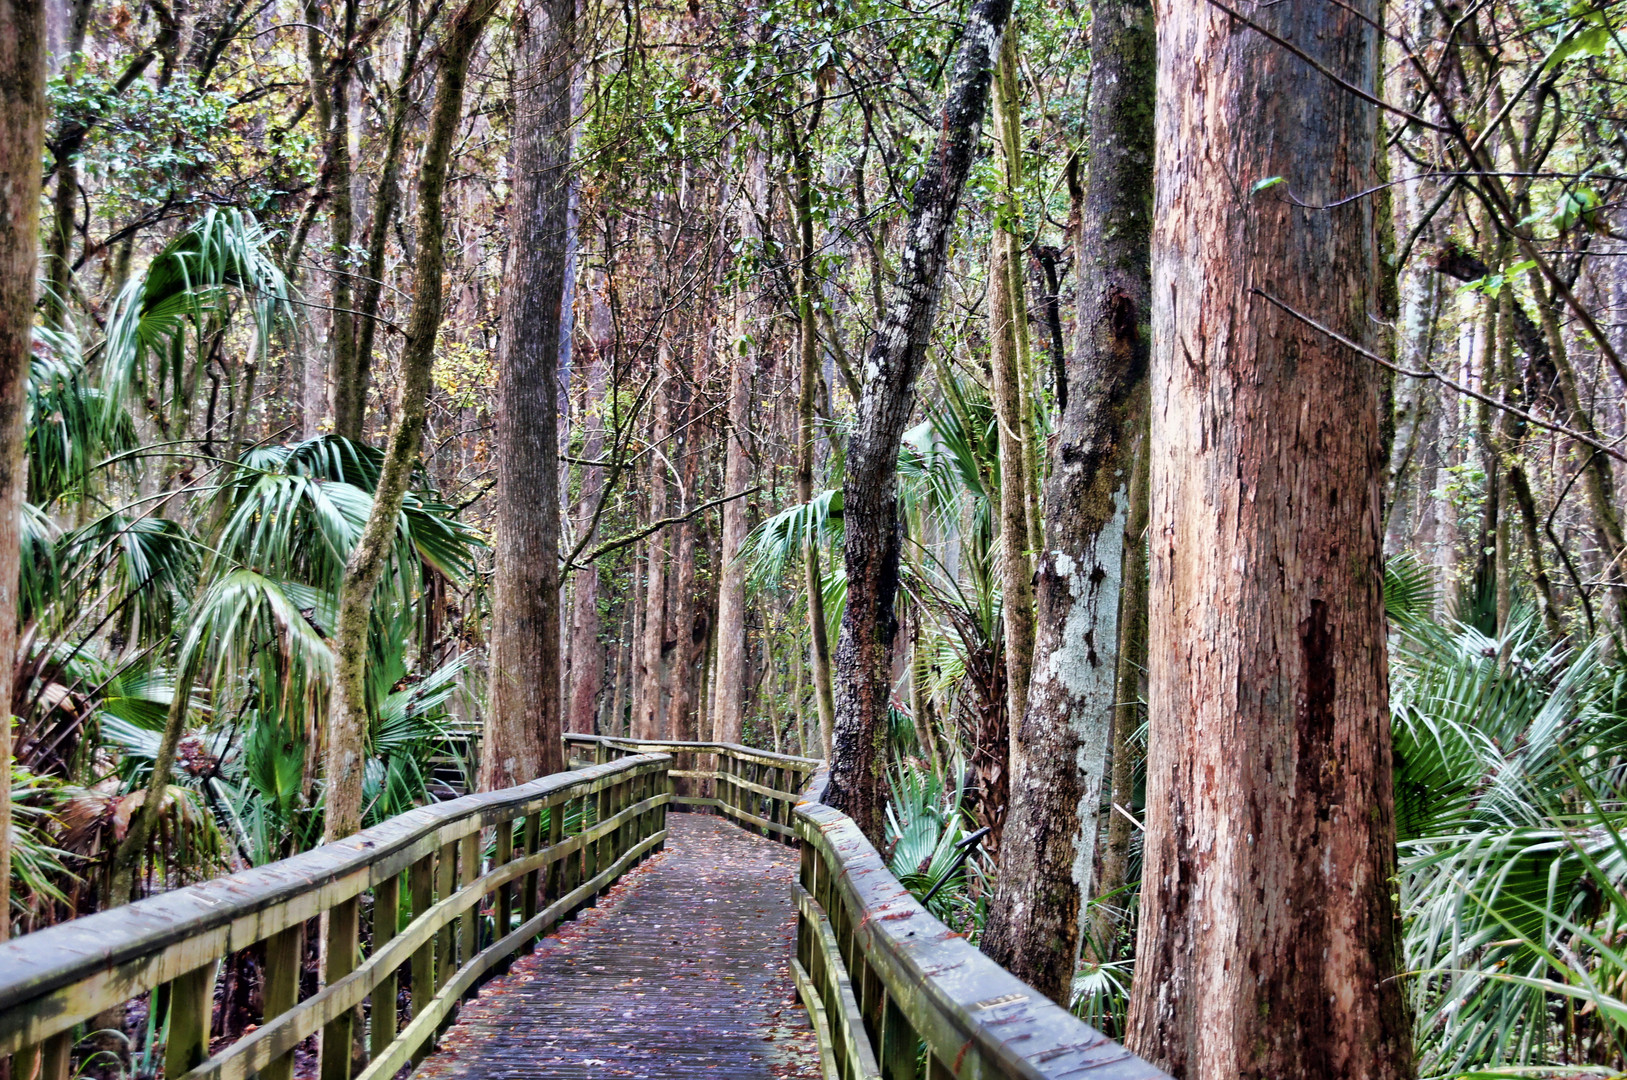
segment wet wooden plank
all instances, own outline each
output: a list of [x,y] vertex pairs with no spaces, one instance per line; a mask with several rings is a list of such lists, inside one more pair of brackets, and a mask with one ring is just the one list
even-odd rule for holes
[[795,926],[792,892],[798,857],[782,845],[754,836],[713,815],[669,814],[666,851],[626,877],[591,909],[491,983],[464,1010],[441,1046],[414,1074],[420,1080],[542,1080],[596,1077],[705,1078],[791,1078],[815,1080],[821,1076],[819,1051],[791,979]]

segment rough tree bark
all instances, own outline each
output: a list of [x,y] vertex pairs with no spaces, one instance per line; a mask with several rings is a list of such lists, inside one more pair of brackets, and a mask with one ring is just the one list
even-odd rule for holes
[[845,550],[849,592],[837,652],[836,721],[827,802],[852,816],[871,841],[881,844],[886,793],[886,744],[900,551],[896,501],[898,445],[914,407],[916,381],[928,345],[941,288],[949,233],[978,143],[978,134],[989,96],[990,74],[1011,8],[1011,0],[976,0],[969,10],[953,70],[936,143],[915,186],[899,273],[886,318],[863,368],[864,385],[849,449],[848,472],[844,490]]
[[1146,533],[1149,516],[1149,445],[1143,416],[1143,428],[1138,437],[1129,496],[1130,508],[1124,538],[1118,629],[1117,686],[1111,721],[1111,778],[1100,877],[1093,891],[1099,899],[1088,938],[1080,947],[1101,963],[1112,960],[1117,954],[1119,927],[1129,897],[1115,896],[1129,881],[1133,821],[1128,813],[1133,799],[1137,749],[1131,735],[1142,723],[1141,682],[1146,663],[1148,595]]
[[335,672],[325,764],[326,792],[325,840],[333,841],[358,831],[362,815],[363,744],[367,724],[366,665],[371,601],[396,535],[398,519],[417,457],[427,411],[434,346],[444,310],[442,282],[445,259],[442,203],[451,148],[461,122],[463,95],[470,59],[496,6],[496,0],[470,0],[452,19],[442,46],[440,75],[424,145],[418,183],[415,235],[419,237],[414,267],[415,293],[401,363],[401,379],[384,461],[368,520],[347,564],[342,585],[334,646]]
[[563,769],[560,647],[558,371],[568,250],[566,223],[569,190],[572,55],[576,0],[539,0],[521,7],[516,28],[508,265],[505,279],[496,432],[499,459],[492,604],[491,668],[480,777],[483,791],[512,786]]
[[987,954],[1059,1003],[1067,1004],[1083,899],[1088,895],[1097,839],[1101,783],[1116,697],[1116,661],[1123,549],[1136,435],[1145,422],[1147,369],[1150,346],[1150,237],[1152,204],[1154,36],[1152,0],[1098,0],[1093,9],[1089,129],[1091,162],[1079,218],[1079,343],[1066,368],[1066,399],[1046,497],[1045,548],[1039,559],[1034,670],[1024,713],[1013,721],[1011,802],[997,887],[982,945]]
[[[11,703],[13,657],[17,650],[17,583],[19,571],[21,507],[25,492],[24,428],[35,294],[41,157],[46,111],[45,83],[46,17],[43,0],[0,0],[0,24],[9,29],[0,39],[0,614],[0,702]],[[9,893],[11,854],[10,768],[12,736],[9,722],[0,725],[0,941],[10,936]]]
[[[1395,862],[1381,542],[1382,370],[1291,314],[1288,307],[1367,347],[1376,344],[1386,285],[1377,240],[1383,218],[1370,197],[1311,210],[1379,183],[1378,110],[1325,75],[1373,95],[1380,54],[1377,0],[1287,9],[1258,5],[1251,16],[1317,60],[1317,68],[1203,0],[1158,0],[1158,149],[1153,241],[1152,471],[1148,793],[1140,928],[1127,1045],[1185,1080],[1412,1077],[1410,1032],[1398,970],[1398,919],[1391,893]],[[1277,175],[1287,183],[1251,195],[1255,183]]]

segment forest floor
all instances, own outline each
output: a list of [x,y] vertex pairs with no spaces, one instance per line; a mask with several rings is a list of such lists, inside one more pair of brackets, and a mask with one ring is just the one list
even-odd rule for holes
[[819,1059],[814,1037],[788,972],[796,934],[791,890],[798,867],[794,850],[748,833],[718,817],[673,812],[665,851],[628,874],[597,904],[548,938],[467,1004],[437,1051],[415,1071],[417,1080],[531,1080],[598,1077],[701,1078],[819,1078]]

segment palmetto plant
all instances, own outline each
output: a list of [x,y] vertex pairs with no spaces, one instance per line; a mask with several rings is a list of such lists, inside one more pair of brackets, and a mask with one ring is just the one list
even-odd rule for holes
[[[142,408],[149,429],[183,431],[199,367],[229,340],[261,355],[295,311],[260,226],[245,213],[211,210],[167,246],[120,294],[101,338],[85,348],[75,329],[40,330],[29,399],[30,504],[25,512],[20,645],[14,701],[19,759],[61,785],[63,814],[37,818],[40,835],[64,842],[71,868],[94,869],[146,813],[171,842],[148,849],[154,886],[228,862],[262,862],[306,847],[320,836],[320,751],[332,664],[330,643],[342,570],[370,512],[381,452],[337,437],[264,445],[231,433],[221,442],[140,441],[131,410]],[[430,797],[426,763],[463,664],[414,646],[429,579],[466,580],[479,539],[420,480],[400,513],[397,539],[373,606],[369,664],[370,762],[365,786],[370,818],[389,816]],[[145,805],[154,762],[167,744],[175,748],[175,767],[153,808]],[[18,875],[32,871],[63,886],[63,871],[43,856],[14,863]],[[24,881],[24,896],[52,895]]]
[[1627,845],[1623,839],[1627,718],[1622,711],[1622,673],[1608,664],[1600,644],[1548,645],[1532,612],[1520,609],[1497,638],[1464,626],[1403,618],[1394,653],[1392,688],[1401,891],[1406,922],[1404,943],[1425,1066],[1430,1074],[1451,1075],[1560,1064],[1620,1067],[1627,1063],[1627,958],[1621,946],[1627,939]]

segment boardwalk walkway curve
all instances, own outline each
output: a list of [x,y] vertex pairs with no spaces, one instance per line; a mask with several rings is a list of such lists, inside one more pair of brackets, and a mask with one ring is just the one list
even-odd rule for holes
[[[826,1079],[966,1077],[1153,1079],[1162,1075],[1004,971],[926,912],[896,880],[851,820],[822,804],[818,762],[722,743],[652,743],[574,735],[565,737],[573,769],[516,787],[425,807],[302,855],[42,930],[0,946],[0,1055],[9,1055],[13,1080],[67,1080],[89,1027],[111,1008],[139,1009],[146,1017],[137,1049],[173,1080],[291,1080],[301,1044],[351,1048],[351,1054],[320,1054],[320,1080],[386,1080],[422,1062],[482,981],[535,950],[538,940],[609,892],[619,879],[662,849],[669,836],[668,807],[705,808],[796,850],[796,951],[784,964],[808,1013]],[[248,952],[260,979],[261,1023],[235,1038],[210,1039],[222,961]],[[307,933],[320,933],[329,963],[324,987],[301,994]]]

